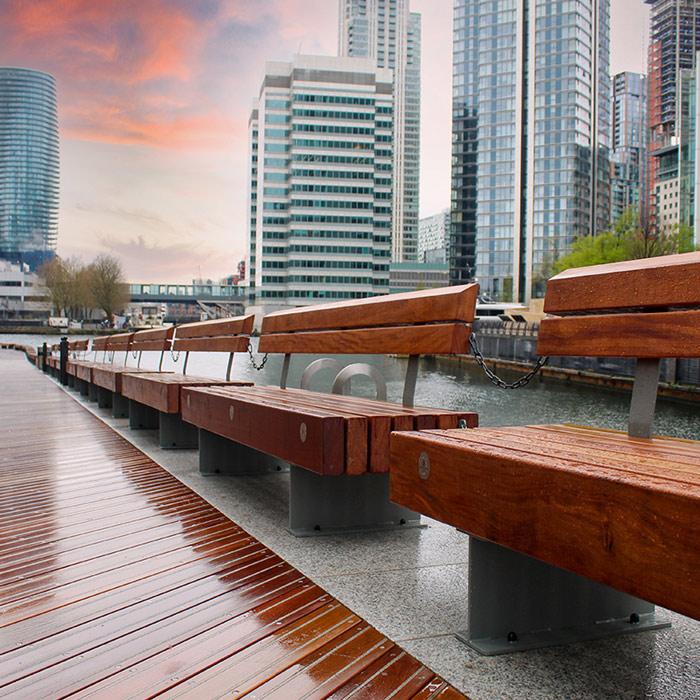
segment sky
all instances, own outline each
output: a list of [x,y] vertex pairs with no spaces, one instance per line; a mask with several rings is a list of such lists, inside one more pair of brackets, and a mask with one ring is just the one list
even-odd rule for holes
[[[217,280],[236,271],[237,262],[244,258],[248,215],[246,211],[247,121],[268,60],[289,61],[295,53],[336,55],[337,51],[337,0],[0,0],[0,65],[47,71],[57,79],[61,168],[58,255],[90,261],[101,252],[119,257],[129,282],[189,282],[199,277]],[[410,0],[411,11],[422,13],[421,216],[429,216],[450,205],[452,0]],[[629,70],[645,73],[649,10],[642,0],[611,0],[611,73]]]

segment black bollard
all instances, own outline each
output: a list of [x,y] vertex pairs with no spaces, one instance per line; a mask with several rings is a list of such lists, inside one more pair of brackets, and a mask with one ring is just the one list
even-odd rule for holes
[[45,341],[42,346],[40,351],[41,355],[41,362],[40,366],[42,371],[45,373],[47,372],[48,348],[47,344]]
[[67,366],[68,352],[68,341],[67,337],[61,337],[60,342],[60,383],[65,386],[68,384]]

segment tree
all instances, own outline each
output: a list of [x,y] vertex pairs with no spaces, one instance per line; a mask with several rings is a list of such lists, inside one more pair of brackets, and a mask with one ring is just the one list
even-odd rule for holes
[[115,313],[128,304],[129,300],[129,295],[121,262],[115,257],[102,253],[90,264],[89,279],[89,286],[94,306],[103,310],[111,325]]
[[85,282],[85,266],[80,258],[76,257],[64,259],[57,256],[41,265],[37,273],[43,280],[51,295],[55,313],[66,316],[71,319],[77,318],[89,303],[90,294]]
[[597,235],[591,235],[575,239],[572,248],[572,252],[556,261],[551,267],[552,275],[573,267],[578,267],[687,252],[695,249],[692,228],[684,224],[676,225],[664,231],[659,231],[640,224],[636,208],[629,208],[621,215],[613,227]]

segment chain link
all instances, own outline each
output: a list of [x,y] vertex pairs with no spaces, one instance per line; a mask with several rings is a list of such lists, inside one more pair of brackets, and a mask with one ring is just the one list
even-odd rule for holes
[[170,356],[174,363],[177,363],[179,360],[181,352],[180,350],[177,351],[177,355],[174,354],[172,344],[169,350],[170,350]]
[[469,336],[469,343],[476,360],[492,383],[501,388],[506,389],[515,389],[520,388],[528,384],[548,361],[549,357],[538,357],[534,368],[529,372],[521,377],[516,381],[512,383],[508,383],[499,377],[488,367],[484,358],[478,347],[474,333]]
[[249,343],[248,348],[248,352],[250,359],[252,365],[255,370],[259,371],[263,369],[268,359],[268,353],[265,354],[262,360],[258,366],[255,361],[253,354],[251,345]]

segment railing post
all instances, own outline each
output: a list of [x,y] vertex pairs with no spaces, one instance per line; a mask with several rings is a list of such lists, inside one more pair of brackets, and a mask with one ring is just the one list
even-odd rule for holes
[[60,340],[60,345],[59,349],[60,353],[60,383],[64,386],[68,384],[67,366],[68,354],[68,338],[64,336]]
[[47,370],[48,348],[46,341],[44,342],[41,348],[41,369],[45,374]]

